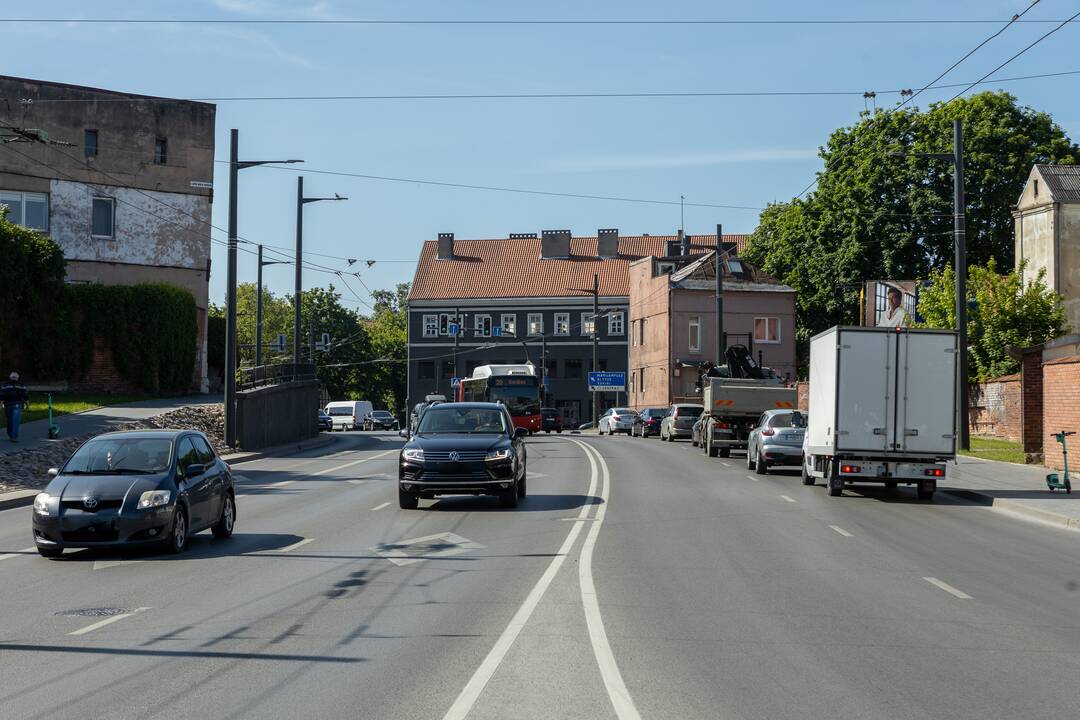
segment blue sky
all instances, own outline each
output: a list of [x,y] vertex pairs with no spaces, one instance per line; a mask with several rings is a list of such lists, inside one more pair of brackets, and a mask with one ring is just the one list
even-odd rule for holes
[[[6,24],[0,27],[0,73],[175,97],[277,95],[687,91],[880,90],[922,86],[998,27],[994,25],[655,25],[611,26],[394,25],[374,26]],[[285,102],[219,102],[217,157],[227,159],[229,128],[240,128],[242,159],[304,158],[301,168],[587,194],[754,207],[789,198],[804,188],[820,165],[815,152],[833,128],[854,122],[865,104],[861,96],[823,97]],[[444,230],[469,239],[564,227],[585,235],[600,227],[617,227],[625,234],[674,232],[679,226],[679,206],[546,197],[306,174],[309,195],[346,194],[350,201],[307,206],[304,247],[312,251],[378,262],[362,274],[371,289],[410,280],[421,242]],[[409,19],[1005,19],[1024,8],[1025,2],[773,2],[757,6],[715,2],[507,2],[408,0],[388,2],[249,0],[196,0],[186,3],[53,0],[47,7],[25,4],[5,17],[366,18]],[[241,173],[240,236],[271,245],[293,245],[295,172],[252,168]],[[1080,75],[991,85],[1010,90],[1025,104],[1050,112],[1074,139],[1080,136]],[[999,77],[1080,69],[1080,24],[1073,23],[998,73]],[[1014,26],[952,72],[943,82],[974,80],[1054,26],[1030,23]],[[686,229],[709,233],[719,221],[727,232],[749,232],[756,226],[756,210],[686,207]],[[1043,0],[1024,19],[1064,19],[1080,9],[1077,4]],[[215,244],[211,297],[220,303],[224,293],[225,251]],[[214,224],[226,226],[227,172],[218,165]],[[292,269],[275,265],[264,273],[274,291],[291,291]],[[255,279],[255,259],[241,253],[240,279]],[[334,277],[307,270],[304,286],[325,285]],[[916,104],[947,98],[955,91],[925,92]],[[337,259],[310,257],[314,263],[344,269]],[[880,96],[883,108],[895,102],[895,96]],[[350,280],[361,299],[367,297],[359,283]]]

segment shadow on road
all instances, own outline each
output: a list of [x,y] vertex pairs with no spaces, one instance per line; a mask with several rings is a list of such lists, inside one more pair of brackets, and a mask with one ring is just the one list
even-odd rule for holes
[[163,561],[225,557],[231,557],[253,553],[274,551],[295,544],[305,538],[287,533],[236,533],[230,538],[221,540],[215,539],[208,531],[190,537],[188,547],[184,552],[172,555],[151,547],[128,547],[91,548],[68,551],[58,559],[62,562],[82,562],[102,560],[137,561]]

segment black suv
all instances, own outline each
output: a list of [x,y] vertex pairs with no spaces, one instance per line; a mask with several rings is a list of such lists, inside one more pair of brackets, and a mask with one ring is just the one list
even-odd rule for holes
[[557,408],[542,407],[540,410],[542,418],[541,429],[549,434],[553,430],[559,433],[563,432],[564,422],[563,417]]
[[401,451],[399,459],[399,506],[404,509],[416,509],[420,499],[450,494],[496,495],[503,507],[514,508],[526,494],[526,448],[522,437],[528,434],[527,428],[515,428],[505,405],[494,403],[441,403],[428,407],[422,414],[417,427]]
[[390,430],[397,429],[398,425],[398,421],[389,411],[383,410],[374,410],[366,416],[363,421],[364,430],[368,431],[379,430]]

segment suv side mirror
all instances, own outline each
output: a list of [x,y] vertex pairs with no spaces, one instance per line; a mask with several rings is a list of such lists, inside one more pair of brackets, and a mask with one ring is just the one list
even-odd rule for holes
[[200,463],[195,463],[188,465],[184,472],[184,478],[192,478],[200,476],[204,474],[206,470],[205,465]]
[[409,438],[410,434],[408,429],[402,429],[398,432],[399,437],[405,438]]
[[56,477],[59,473],[59,469],[54,467],[55,468],[52,468],[48,469],[47,473],[49,477]]

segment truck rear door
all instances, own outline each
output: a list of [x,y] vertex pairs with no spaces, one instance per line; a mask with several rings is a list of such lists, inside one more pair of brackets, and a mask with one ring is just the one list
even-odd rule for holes
[[936,455],[952,455],[954,451],[957,344],[956,335],[951,333],[912,332],[898,335],[899,349],[898,395],[900,402],[898,406],[895,441],[899,450]]
[[839,352],[837,379],[836,449],[844,451],[891,451],[895,386],[895,335],[891,333],[841,330],[838,334]]

